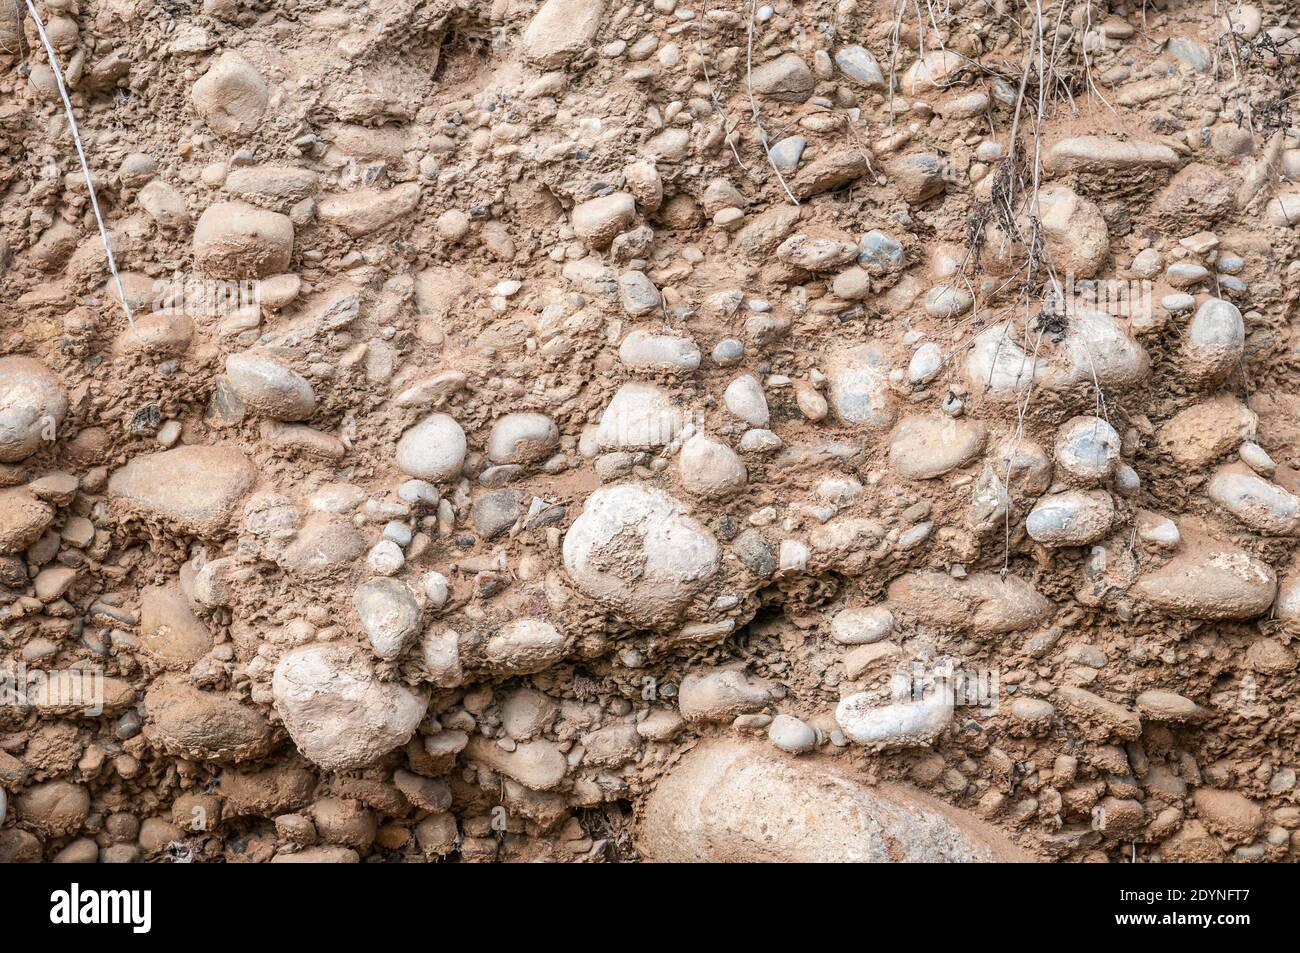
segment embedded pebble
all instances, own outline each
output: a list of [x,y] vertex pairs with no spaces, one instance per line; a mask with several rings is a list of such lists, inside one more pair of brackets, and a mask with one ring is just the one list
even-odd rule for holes
[[203,691],[188,682],[167,678],[155,681],[144,698],[148,717],[145,734],[155,746],[173,755],[199,761],[236,762],[263,758],[274,746],[275,732],[261,710],[223,693]]
[[399,683],[381,681],[370,663],[353,647],[343,644],[308,645],[285,654],[275,668],[272,686],[275,707],[297,749],[311,761],[329,770],[348,771],[364,767],[408,740],[425,714],[426,699]]
[[[620,346],[619,351],[620,361],[629,368],[653,371],[666,371],[670,373],[687,374],[699,368],[701,361],[700,349],[692,339],[675,335],[657,334],[642,330],[636,330],[629,333]],[[718,355],[715,349],[714,358],[719,364]]]
[[1245,331],[1241,312],[1234,304],[1220,299],[1210,298],[1201,305],[1187,328],[1183,349],[1183,355],[1188,376],[1194,382],[1210,382],[1220,380],[1238,367],[1244,351]]
[[881,69],[874,56],[862,46],[853,45],[840,48],[834,55],[835,63],[844,74],[857,83],[868,88],[877,89],[884,89],[884,79]]
[[696,435],[684,443],[679,458],[679,464],[683,486],[690,492],[708,498],[716,498],[731,495],[742,489],[747,481],[747,470],[740,458],[729,446],[705,435]]
[[68,409],[67,395],[57,376],[38,361],[20,356],[0,357],[0,463],[19,462],[30,456],[44,444],[54,440]]
[[931,290],[927,295],[925,301],[925,310],[933,317],[946,320],[950,320],[959,317],[969,311],[973,305],[974,300],[971,294],[963,288],[951,287],[939,287]]
[[885,430],[893,424],[895,415],[888,389],[889,362],[883,351],[872,344],[844,351],[838,351],[832,356],[826,372],[829,383],[830,403],[837,417],[846,424],[861,424],[872,430]]
[[1233,463],[1220,467],[1206,486],[1206,495],[1251,528],[1268,535],[1289,536],[1300,533],[1300,497],[1267,479],[1241,463]]
[[1265,613],[1273,603],[1277,590],[1277,574],[1271,567],[1238,547],[1197,534],[1182,532],[1183,543],[1173,559],[1158,569],[1145,573],[1136,580],[1132,591],[1141,601],[1155,609],[1188,618],[1214,620],[1250,619]]
[[563,539],[564,567],[577,586],[591,598],[643,628],[676,620],[697,592],[714,576],[720,563],[717,542],[705,527],[692,518],[675,498],[657,489],[632,482],[599,489],[589,496],[582,512]]
[[225,52],[192,87],[191,94],[196,109],[210,127],[220,135],[236,140],[248,138],[255,130],[262,119],[269,102],[269,93],[265,80],[249,61],[235,52]]
[[315,411],[316,399],[310,383],[300,374],[269,356],[248,352],[230,355],[226,361],[226,374],[235,393],[246,408],[275,420],[296,421],[309,419]]
[[755,427],[764,427],[769,423],[770,415],[767,401],[762,388],[756,378],[751,375],[745,375],[734,380],[725,390],[723,398],[728,410],[737,417]]
[[878,642],[889,637],[893,630],[894,622],[892,612],[885,606],[875,606],[864,608],[846,608],[837,612],[831,622],[830,635],[833,640],[843,645],[858,645]]
[[620,302],[625,313],[634,317],[644,316],[659,309],[662,299],[659,291],[643,272],[627,272],[619,278],[619,290]]
[[213,278],[230,280],[268,277],[284,273],[289,270],[295,238],[294,224],[287,216],[240,202],[212,204],[199,218],[193,232],[194,259],[204,271]]
[[635,382],[629,382],[622,385],[607,405],[601,417],[597,437],[600,446],[609,449],[644,449],[664,446],[676,439],[683,426],[682,413],[673,403],[669,395],[657,386]]
[[688,723],[729,721],[739,715],[759,711],[770,703],[772,696],[766,684],[737,669],[724,669],[700,673],[692,672],[684,677],[679,688],[679,710]]
[[[558,0],[451,11],[410,3],[341,10],[330,4],[89,4],[52,0],[41,6],[56,65],[18,5],[0,3],[1,275],[9,320],[0,359],[0,680],[20,673],[39,682],[0,731],[0,862],[394,862],[791,861],[1294,862],[1300,818],[1286,744],[1300,631],[1300,418],[1293,339],[1300,149],[1286,127],[1288,4],[1114,4],[1044,12],[1046,39],[1010,4],[969,1],[892,19],[881,3],[702,5]],[[1038,46],[1058,66],[1042,116],[1018,78]],[[73,150],[56,77],[66,80],[90,173]]]
[[1238,450],[1239,458],[1253,470],[1263,476],[1271,477],[1276,470],[1276,464],[1264,449],[1252,441],[1247,441],[1242,443]]
[[540,619],[518,619],[509,623],[489,638],[483,650],[485,666],[495,674],[518,675],[541,671],[551,666],[565,655],[566,643],[564,636],[550,623]]
[[397,658],[411,645],[417,632],[420,619],[419,606],[406,584],[392,578],[374,578],[358,586],[353,595],[353,604],[372,647],[378,657],[389,660]]
[[575,207],[572,214],[572,226],[578,236],[597,247],[607,246],[619,232],[632,223],[636,214],[634,197],[627,193],[614,193],[609,195],[589,200]]
[[437,483],[459,476],[467,448],[465,433],[455,419],[445,414],[433,414],[405,432],[397,443],[395,461],[398,467],[411,476]]
[[964,810],[935,802],[908,785],[868,787],[850,773],[811,759],[792,760],[737,739],[710,739],[693,748],[667,775],[648,800],[642,841],[648,858],[661,863],[853,862],[858,863],[1024,861],[1027,854]]
[[1072,419],[1058,430],[1055,443],[1055,463],[1064,474],[1084,485],[1095,485],[1108,479],[1118,463],[1121,444],[1120,436],[1108,422],[1098,417],[1081,416]]
[[791,173],[795,171],[807,146],[807,140],[800,136],[789,136],[775,143],[769,150],[769,156],[773,164],[783,173]]
[[817,735],[814,729],[800,719],[784,714],[777,714],[768,728],[768,738],[775,747],[792,754],[802,754],[813,750],[817,744]]
[[1102,539],[1110,530],[1115,517],[1115,508],[1111,495],[1103,490],[1070,491],[1042,496],[1026,518],[1025,527],[1030,538],[1049,547],[1088,545]]
[[943,364],[942,352],[938,345],[932,342],[927,342],[919,347],[914,353],[908,367],[908,381],[918,385],[928,383],[936,377],[942,368]]
[[922,416],[904,418],[896,427],[889,448],[890,463],[903,478],[919,480],[935,478],[967,464],[983,450],[986,438],[986,430],[981,422],[962,419]]
[[126,466],[114,472],[108,482],[108,496],[126,512],[134,512],[169,523],[181,530],[201,535],[218,533],[227,527],[237,505],[253,486],[257,476],[252,463],[235,445],[223,444],[186,446],[133,458]]
[[556,424],[549,416],[538,413],[510,413],[495,421],[488,439],[488,457],[496,464],[520,464],[536,462],[548,456],[558,446],[560,437]]
[[872,750],[916,747],[931,744],[951,721],[953,714],[952,698],[941,690],[931,697],[918,700],[901,701],[879,706],[867,692],[851,695],[840,702],[835,711],[836,721],[849,739]]

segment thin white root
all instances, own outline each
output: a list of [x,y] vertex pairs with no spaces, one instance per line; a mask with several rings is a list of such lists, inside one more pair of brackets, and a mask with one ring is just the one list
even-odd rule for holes
[[801,204],[792,192],[770,153],[770,143],[766,131],[762,125],[759,107],[753,90],[752,79],[754,24],[757,8],[756,0],[751,0],[747,30],[746,86],[754,124],[758,132],[761,146],[776,177],[790,202],[797,207]]
[[45,28],[32,0],[26,0],[27,7],[36,24],[39,35],[46,51],[65,110],[81,165],[109,267],[116,286],[119,298],[131,330],[135,333],[135,323],[115,261],[93,183],[92,176],[81,140],[72,105],[64,84],[61,66],[46,33]]

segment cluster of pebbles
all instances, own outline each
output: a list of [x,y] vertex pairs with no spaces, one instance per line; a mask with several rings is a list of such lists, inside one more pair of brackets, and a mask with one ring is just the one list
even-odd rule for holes
[[[120,277],[111,275],[53,72],[25,10],[0,6],[0,685],[28,686],[0,707],[0,860],[301,862],[411,860],[1294,861],[1300,848],[1296,637],[1300,634],[1300,323],[1300,130],[1277,102],[1300,69],[1300,17],[1282,0],[1048,3],[1042,21],[1001,0],[950,0],[936,19],[884,0],[397,2],[151,5],[129,0],[46,0],[38,5],[69,90]],[[1044,45],[1067,52],[1051,91],[1027,80]]]

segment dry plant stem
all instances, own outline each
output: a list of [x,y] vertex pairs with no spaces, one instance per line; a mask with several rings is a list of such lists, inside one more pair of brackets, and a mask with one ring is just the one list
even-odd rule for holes
[[35,22],[41,40],[45,48],[70,127],[86,183],[92,207],[106,255],[107,261],[117,289],[119,298],[132,333],[135,333],[135,323],[116,264],[98,201],[91,173],[81,140],[73,109],[63,81],[62,71],[55,52],[47,36],[44,25],[32,1],[27,0],[27,7]]
[[1024,400],[1017,406],[1016,423],[1011,449],[1007,456],[1005,474],[1003,482],[1005,500],[1004,505],[1004,542],[1003,563],[999,574],[1005,579],[1010,569],[1012,477],[1011,472],[1012,464],[1020,447],[1023,437],[1025,420],[1032,398],[1034,383],[1033,369],[1036,363],[1043,332],[1041,327],[1037,333],[1033,351],[1028,360],[1031,370]]
[[708,12],[708,4],[706,1],[696,22],[697,28],[697,49],[701,59],[701,63],[705,80],[709,88],[710,99],[714,107],[722,118],[725,139],[739,167],[747,172],[747,168],[740,155],[732,135],[734,128],[718,96],[716,88],[708,69],[706,52],[704,48],[703,35],[703,21]]
[[[22,54],[24,45],[21,35],[17,39],[17,49],[11,51],[0,46],[0,52]],[[18,0],[11,0],[14,9],[16,21],[20,21],[22,14]]]
[[894,105],[894,92],[896,85],[896,68],[900,45],[900,37],[901,21],[906,5],[906,0],[898,0],[890,33],[890,57],[888,81],[888,105],[887,109],[889,128],[893,129],[895,114]]
[[[117,4],[108,20],[50,0],[48,32],[90,151],[123,287],[193,270],[213,299],[143,317],[135,339],[119,319],[80,180],[54,170],[25,182],[22,155],[70,170],[63,107],[23,1],[0,0],[0,47],[12,100],[0,112],[7,351],[0,366],[0,415],[35,420],[21,446],[0,426],[1,665],[26,658],[105,676],[104,718],[53,709],[0,717],[1,860],[479,862],[826,859],[879,842],[875,827],[817,834],[842,813],[825,791],[894,792],[1045,861],[1296,861],[1293,737],[1274,731],[1300,687],[1299,618],[1278,597],[1300,587],[1292,465],[1300,452],[1288,401],[1300,383],[1287,346],[1300,290],[1294,205],[1300,64],[1273,29],[1295,24],[1267,2],[1257,39],[1233,38],[1241,75],[1190,72],[1138,31],[1140,5],[1069,0],[900,0],[782,7],[700,1],[692,25],[670,7],[555,0],[502,8],[396,0],[341,44],[335,23],[267,5],[211,50],[173,56],[214,23],[198,6]],[[905,730],[888,676],[941,677],[949,662],[967,678],[1030,672],[973,735],[967,696],[932,737]],[[1163,3],[1158,37],[1229,38],[1207,4]],[[807,140],[798,162],[776,162],[799,207],[751,149],[756,137]],[[908,825],[894,843],[951,858],[952,834]],[[1204,314],[1159,306],[1193,261]],[[855,82],[845,49],[869,46],[889,86]],[[796,801],[815,822],[783,842],[781,805]],[[1234,485],[1258,489],[1270,512],[1235,510]],[[729,794],[710,781],[742,772],[753,781]],[[1053,767],[1047,780],[1014,769],[1024,757]],[[253,281],[269,297],[263,309],[244,308]],[[1088,68],[1122,118],[1096,103]],[[1229,345],[1202,348],[1193,320]],[[1113,786],[1146,763],[1146,785]],[[1249,0],[1230,0],[1239,31]]]
[[754,23],[756,15],[756,0],[751,0],[747,29],[747,45],[746,84],[748,97],[751,107],[753,121],[758,132],[761,146],[773,171],[790,202],[797,207],[800,203],[790,189],[770,153],[770,148],[767,135],[761,123],[761,116],[752,83],[752,62],[754,31]]
[[1092,28],[1092,0],[1086,0],[1085,11],[1085,19],[1083,36],[1080,42],[1080,48],[1085,70],[1085,74],[1089,88],[1092,92],[1107,108],[1117,119],[1119,115],[1117,111],[1101,92],[1093,79],[1091,60],[1087,47],[1087,37]]

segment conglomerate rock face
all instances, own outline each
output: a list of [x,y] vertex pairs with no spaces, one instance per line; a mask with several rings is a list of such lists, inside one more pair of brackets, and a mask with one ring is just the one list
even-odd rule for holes
[[1300,631],[1300,132],[1290,98],[1300,80],[1300,13],[1285,0],[1049,3],[1041,10],[989,0],[951,0],[928,15],[888,0],[718,0],[201,4],[44,0],[37,5],[62,68],[119,275],[112,275],[46,51],[23,5],[0,3],[0,808],[0,860],[131,861],[1295,861],[1300,850],[1296,644]]

